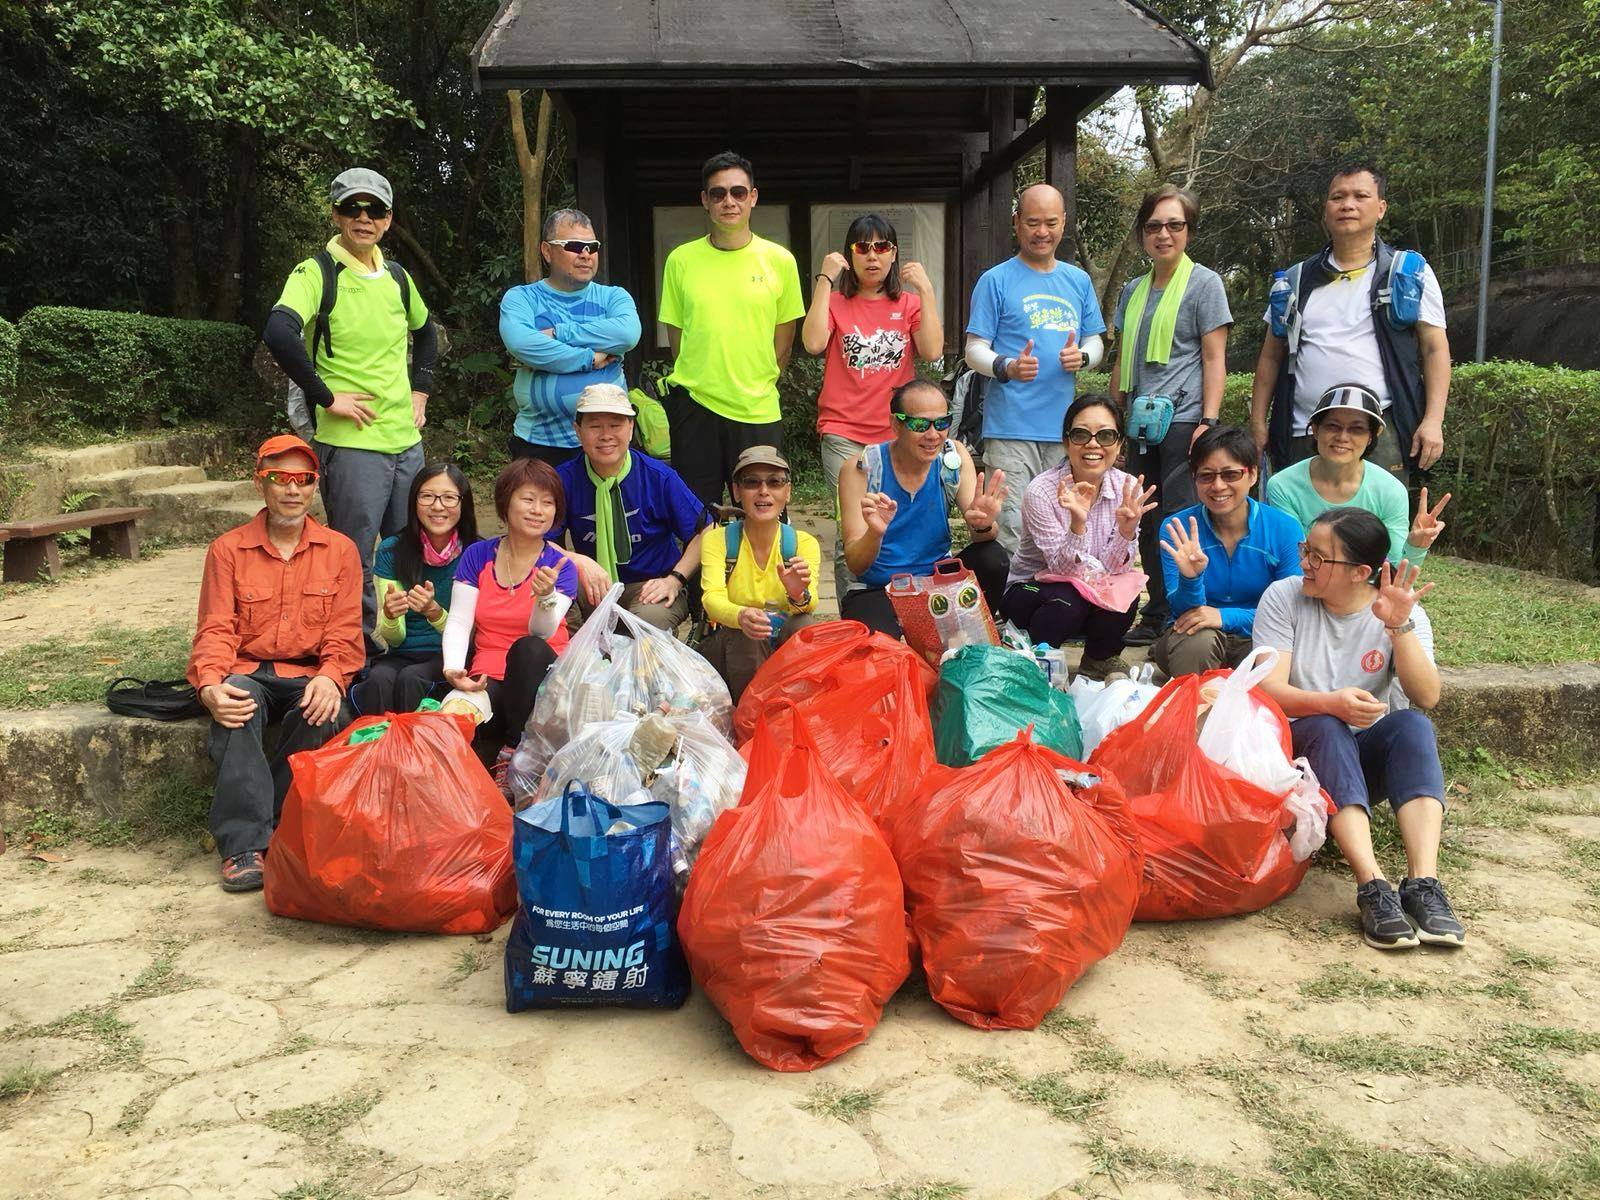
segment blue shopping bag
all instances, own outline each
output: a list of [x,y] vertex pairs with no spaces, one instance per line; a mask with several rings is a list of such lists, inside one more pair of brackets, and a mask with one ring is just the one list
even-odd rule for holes
[[573,780],[562,795],[534,805],[515,816],[514,858],[519,900],[505,955],[506,1008],[510,1013],[530,1008],[577,1006],[679,1007],[687,998],[690,977],[675,932],[677,902],[670,862],[670,806],[658,802],[618,806],[594,795]]

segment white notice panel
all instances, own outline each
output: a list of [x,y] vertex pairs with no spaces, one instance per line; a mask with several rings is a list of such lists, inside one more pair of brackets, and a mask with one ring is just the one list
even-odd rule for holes
[[945,237],[945,205],[936,203],[839,204],[813,204],[810,209],[812,262],[807,274],[814,277],[825,255],[831,251],[844,252],[844,240],[849,227],[856,217],[871,212],[885,216],[895,228],[899,246],[898,259],[901,264],[911,261],[920,261],[939,294],[940,303],[944,305]]

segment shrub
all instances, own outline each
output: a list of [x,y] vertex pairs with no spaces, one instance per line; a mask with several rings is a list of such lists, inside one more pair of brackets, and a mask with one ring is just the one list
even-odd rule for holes
[[17,425],[43,431],[75,426],[112,431],[177,424],[200,418],[259,424],[269,391],[249,369],[256,336],[247,328],[231,324],[62,307],[38,307],[26,313],[19,324],[18,386],[12,412]]
[[4,415],[6,405],[15,390],[17,373],[18,342],[19,338],[17,327],[0,317],[0,416]]

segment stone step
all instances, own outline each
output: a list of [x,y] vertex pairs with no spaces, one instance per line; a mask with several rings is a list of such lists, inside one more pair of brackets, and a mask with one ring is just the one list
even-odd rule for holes
[[97,507],[115,504],[128,504],[138,493],[163,489],[180,484],[206,482],[206,471],[199,466],[176,465],[149,465],[123,469],[96,476],[82,477],[73,481],[73,491],[95,493]]
[[[149,507],[154,511],[139,526],[147,535],[181,538],[188,540],[207,540],[246,520],[260,508],[259,495],[248,481],[203,480],[138,491],[132,496],[135,502]],[[248,506],[248,511],[241,517],[242,506]]]
[[45,447],[35,450],[25,460],[0,463],[0,489],[13,495],[9,510],[0,514],[6,520],[42,519],[60,514],[63,498],[84,489],[81,482],[143,467],[181,465],[205,469],[220,464],[231,450],[230,436],[222,430],[201,428],[153,438],[142,438],[81,447]]

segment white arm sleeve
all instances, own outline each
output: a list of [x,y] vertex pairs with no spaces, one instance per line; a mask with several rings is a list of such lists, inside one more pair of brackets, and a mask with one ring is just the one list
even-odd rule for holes
[[464,669],[474,621],[479,589],[458,581],[454,582],[445,628],[442,634],[442,653],[444,669]]
[[989,340],[972,335],[968,335],[965,345],[965,360],[972,369],[989,378],[994,378],[994,362],[997,356]]
[[1081,346],[1086,360],[1082,369],[1092,371],[1097,367],[1104,357],[1104,342],[1101,335],[1096,334],[1089,337]]
[[572,598],[560,591],[554,591],[549,598],[535,602],[530,614],[529,625],[530,634],[548,639],[558,628],[572,602]]

